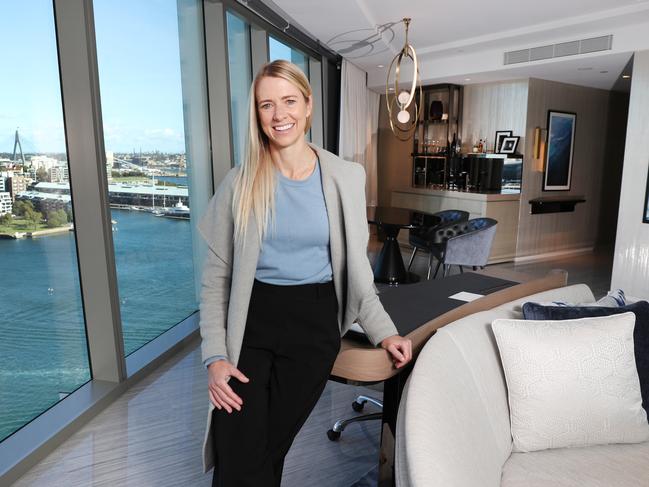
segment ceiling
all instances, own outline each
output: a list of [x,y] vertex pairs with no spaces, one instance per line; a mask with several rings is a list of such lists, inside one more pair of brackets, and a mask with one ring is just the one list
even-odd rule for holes
[[[534,77],[607,89],[612,89],[635,50],[649,48],[649,0],[487,0],[455,0],[442,4],[425,0],[329,0],[325,2],[304,0],[263,0],[276,8],[307,33],[368,72],[368,87],[384,90],[388,66],[403,45],[405,38],[402,17],[412,17],[408,40],[416,49],[420,64],[420,74],[424,84],[443,81],[463,84],[517,78]],[[613,49],[604,52],[508,66],[503,65],[503,53],[508,51],[592,37],[613,34]]]

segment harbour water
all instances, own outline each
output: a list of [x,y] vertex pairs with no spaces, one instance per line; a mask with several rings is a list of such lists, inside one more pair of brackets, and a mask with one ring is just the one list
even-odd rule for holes
[[[3,278],[0,290],[0,441],[89,380],[90,376],[74,232],[32,239],[0,240],[0,272]],[[158,218],[148,213],[112,210],[112,219],[117,222],[113,233],[125,350],[127,355],[193,313],[198,307],[194,283],[190,221]]]

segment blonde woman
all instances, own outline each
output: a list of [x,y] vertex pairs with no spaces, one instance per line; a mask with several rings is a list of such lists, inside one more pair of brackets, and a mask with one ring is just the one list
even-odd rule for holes
[[345,161],[305,140],[312,116],[312,91],[306,77],[298,67],[284,60],[263,65],[251,87],[247,152],[240,166],[231,170],[217,190],[199,227],[209,247],[202,280],[200,324],[203,360],[208,369],[209,414],[204,449],[205,471],[215,465],[213,485],[221,487],[248,486],[280,486],[284,459],[294,439],[320,397],[340,347],[340,338],[357,319],[374,345],[385,348],[397,367],[402,367],[412,359],[411,341],[401,337],[377,298],[367,252],[368,233],[365,209],[365,173],[361,165]]

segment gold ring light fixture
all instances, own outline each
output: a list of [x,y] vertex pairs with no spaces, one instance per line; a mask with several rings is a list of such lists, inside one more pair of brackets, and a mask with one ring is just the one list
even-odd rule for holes
[[[403,48],[394,58],[389,67],[386,82],[386,100],[391,130],[400,140],[405,141],[412,137],[416,129],[421,113],[423,99],[416,52],[408,40],[408,31],[411,18],[404,18],[405,30],[405,42]],[[405,58],[411,59],[413,64],[412,81],[409,90],[399,85],[402,72],[401,65]],[[390,82],[394,66],[394,92],[390,92]]]

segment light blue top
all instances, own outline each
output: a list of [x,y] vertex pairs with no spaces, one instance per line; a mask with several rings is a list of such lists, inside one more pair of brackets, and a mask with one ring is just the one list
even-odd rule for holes
[[260,281],[277,285],[297,285],[326,282],[331,281],[333,275],[329,245],[329,225],[321,179],[320,164],[316,161],[315,169],[310,176],[303,180],[293,180],[276,171],[277,179],[275,194],[275,216],[264,236],[256,270],[255,278]]
[[[313,173],[304,180],[293,180],[282,175],[280,171],[276,171],[277,181],[275,196],[275,224],[265,233],[258,261],[255,278],[266,283],[278,285],[297,285],[332,281],[333,275],[329,244],[329,225],[321,179],[320,164],[318,160]],[[218,360],[227,358],[218,354],[203,361],[206,367]]]

